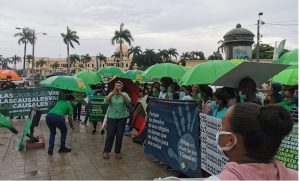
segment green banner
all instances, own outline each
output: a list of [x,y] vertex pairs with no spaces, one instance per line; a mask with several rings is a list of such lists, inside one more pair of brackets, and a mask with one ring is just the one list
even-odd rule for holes
[[63,98],[64,94],[60,91],[55,89],[49,88],[35,88],[27,89],[23,88],[25,89],[16,89],[0,91],[0,113],[6,116],[19,116],[28,115],[32,107],[36,106],[38,108],[44,113],[46,113],[50,107],[52,107],[59,98]]
[[32,125],[32,121],[29,117],[26,121],[25,128],[19,141],[16,146],[16,150],[19,151],[21,150],[23,146],[23,142],[26,136],[30,129],[31,123]]
[[298,170],[298,124],[294,124],[293,129],[289,135],[284,138],[279,149],[275,158],[278,160],[279,160],[287,167],[296,170]]
[[102,122],[105,116],[107,109],[107,105],[105,103],[105,96],[92,96],[91,102],[91,106],[90,121],[94,122],[99,121],[97,122]]

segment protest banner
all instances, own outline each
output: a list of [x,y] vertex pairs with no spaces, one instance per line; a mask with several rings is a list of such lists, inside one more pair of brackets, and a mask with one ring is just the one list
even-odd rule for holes
[[278,160],[279,160],[287,167],[298,171],[298,123],[295,123],[293,127],[293,129],[288,136],[287,136],[283,139],[279,149],[277,153],[275,158]]
[[101,121],[102,122],[105,116],[107,108],[107,105],[105,103],[105,96],[97,96],[93,95],[91,101],[91,106],[90,121],[94,122],[99,121],[97,122]]
[[49,88],[31,88],[29,89],[15,89],[0,91],[0,113],[4,115],[9,117],[12,116],[21,116],[28,115],[32,107],[36,107],[39,108],[42,113],[46,113],[50,107],[52,107],[55,103],[60,97],[63,97],[63,93],[60,91],[55,89]]
[[221,120],[211,116],[204,114],[200,113],[199,118],[200,116],[200,125],[201,155],[201,168],[207,172],[212,175],[216,175],[220,173],[223,169],[224,166],[228,160],[228,158],[218,149],[216,141],[216,135],[222,123]]
[[200,156],[199,133],[199,117],[197,105],[195,101],[181,101],[165,100],[153,98],[149,98],[147,110],[148,115],[147,136],[144,149],[144,152],[153,156],[173,169],[186,175],[192,177],[200,177]]

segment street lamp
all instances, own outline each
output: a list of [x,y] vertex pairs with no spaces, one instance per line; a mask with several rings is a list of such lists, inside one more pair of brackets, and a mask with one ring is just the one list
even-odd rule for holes
[[32,83],[34,86],[34,69],[35,55],[35,46],[36,36],[40,34],[44,35],[48,35],[46,34],[48,33],[42,32],[35,33],[35,32],[34,28],[32,31],[33,35],[32,50],[32,72],[31,70],[32,74]]
[[265,23],[264,21],[260,21],[262,20],[260,19],[263,14],[263,12],[259,12],[258,17],[259,15],[259,19],[257,21],[257,37],[256,52],[256,59],[258,63],[259,61],[259,47],[260,37],[262,37],[260,34],[260,25],[264,25]]

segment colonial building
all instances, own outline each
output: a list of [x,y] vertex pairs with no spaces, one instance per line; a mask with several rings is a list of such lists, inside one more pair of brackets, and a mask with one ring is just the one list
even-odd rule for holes
[[[34,68],[35,74],[48,75],[54,72],[67,72],[67,59],[65,58],[60,58],[40,57],[35,57],[35,66]],[[81,62],[76,62],[75,64],[71,64],[70,68],[70,72],[75,73],[81,70],[92,70],[97,71],[97,69],[96,56],[91,56],[92,60],[89,62],[85,64]],[[125,71],[128,70],[132,61],[132,58],[128,56],[128,46],[123,44],[122,45],[122,49],[123,61],[122,65],[120,65]],[[99,68],[107,66],[119,66],[119,58],[115,58],[108,56],[106,62],[98,60]],[[29,78],[32,74],[32,66],[31,62],[26,62],[26,69],[27,75]],[[37,66],[36,62],[37,62],[42,59],[45,61],[45,65],[41,66]],[[114,53],[119,53],[120,51],[120,46],[118,45]],[[59,64],[58,68],[54,68],[52,65],[55,64]]]

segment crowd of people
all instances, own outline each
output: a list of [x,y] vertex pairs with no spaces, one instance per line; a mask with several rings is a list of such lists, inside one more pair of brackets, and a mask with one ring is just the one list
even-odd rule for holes
[[[225,166],[223,171],[220,175],[210,177],[213,179],[293,179],[297,178],[297,172],[287,168],[278,161],[273,160],[283,138],[291,131],[293,124],[298,122],[298,92],[297,87],[280,85],[275,83],[270,83],[271,88],[268,90],[264,90],[264,94],[258,91],[255,81],[250,78],[244,78],[239,83],[238,88],[231,88],[227,87],[217,88],[214,92],[212,87],[204,85],[180,86],[175,82],[168,79],[163,79],[159,82],[141,84],[137,81],[136,84],[139,88],[139,93],[140,99],[146,95],[168,100],[195,101],[200,112],[218,118],[223,121],[219,132],[216,136],[219,149],[229,158],[229,162]],[[107,115],[107,126],[106,139],[103,154],[103,159],[109,159],[113,144],[115,140],[114,154],[117,159],[122,159],[121,152],[122,142],[126,124],[130,115],[130,113],[127,105],[131,102],[130,96],[124,91],[122,81],[117,81],[112,90],[108,90],[108,86],[103,83],[92,86],[93,92],[88,95],[77,93],[67,96],[65,101],[60,101],[51,109],[46,118],[46,122],[50,130],[50,137],[49,141],[48,154],[52,156],[56,127],[62,131],[60,151],[58,152],[63,153],[71,151],[65,144],[67,129],[64,121],[60,120],[67,116],[72,129],[73,127],[73,121],[80,121],[86,126],[91,112],[91,100],[93,95],[97,95],[106,96],[105,102],[108,106]],[[81,121],[80,114],[82,105],[85,105],[85,120]],[[94,127],[93,134],[96,133],[97,122],[93,122]],[[267,173],[262,170],[269,170]]]
[[144,84],[136,83],[140,88],[140,97],[147,95],[158,98],[162,99],[171,100],[194,100],[197,104],[200,112],[209,115],[222,119],[228,108],[237,103],[251,102],[262,106],[269,104],[277,104],[282,106],[287,109],[291,113],[295,120],[298,119],[298,86],[288,86],[282,85],[275,83],[269,83],[271,87],[263,90],[257,90],[257,86],[255,82],[250,78],[245,78],[240,81],[238,88],[231,88],[227,87],[217,88],[214,92],[212,87],[207,85],[179,86],[177,82],[175,82],[170,79],[162,79],[161,83],[159,82],[154,82],[151,86],[147,83]]

